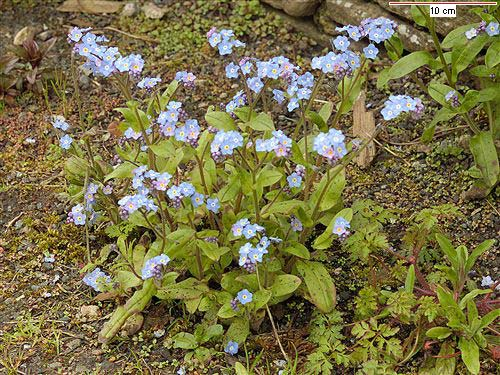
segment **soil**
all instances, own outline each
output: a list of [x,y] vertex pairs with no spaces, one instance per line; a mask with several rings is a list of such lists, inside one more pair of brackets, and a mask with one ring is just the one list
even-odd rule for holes
[[[143,330],[129,337],[121,337],[107,347],[97,343],[97,333],[119,301],[115,299],[100,301],[81,282],[81,269],[85,263],[85,241],[80,229],[65,223],[69,204],[63,170],[64,157],[48,121],[51,115],[66,111],[68,120],[76,118],[70,81],[60,91],[48,89],[49,101],[40,93],[26,92],[17,98],[15,106],[0,108],[0,229],[0,341],[0,373],[86,374],[91,373],[175,373],[185,353],[163,346],[160,328],[179,329],[194,325],[177,305],[152,304],[147,310]],[[0,3],[0,51],[6,51],[16,32],[25,26],[33,26],[38,32],[48,31],[59,39],[43,65],[67,74],[71,66],[71,51],[65,36],[70,25],[91,26],[104,32],[123,50],[140,52],[145,58],[150,73],[170,81],[177,70],[190,69],[200,78],[187,111],[201,119],[209,105],[225,102],[235,89],[225,77],[219,57],[202,44],[197,27],[209,28],[202,22],[229,26],[246,33],[247,50],[262,58],[282,54],[307,67],[311,57],[321,53],[321,47],[271,14],[266,14],[254,0],[250,7],[230,5],[222,0],[219,9],[213,9],[199,1],[184,1],[161,21],[147,20],[144,16],[96,15],[57,12],[60,1],[9,0]],[[487,199],[466,201],[461,196],[474,182],[468,171],[474,161],[465,146],[467,135],[462,123],[450,123],[441,129],[432,143],[424,145],[417,141],[436,108],[427,107],[423,119],[390,125],[382,132],[376,158],[366,170],[349,165],[346,193],[346,206],[358,199],[371,199],[386,208],[396,210],[402,220],[390,230],[391,243],[397,246],[412,216],[423,208],[449,203],[456,205],[463,216],[444,223],[444,228],[456,244],[462,243],[470,248],[489,238],[498,238],[500,227],[497,196],[494,191]],[[79,83],[85,112],[92,113],[92,120],[99,130],[99,136],[119,116],[112,110],[120,104],[117,93],[101,80],[81,79]],[[312,348],[307,341],[307,323],[312,310],[308,302],[299,299],[289,301],[282,311],[274,311],[282,328],[285,342],[298,348],[302,360]],[[487,275],[498,277],[499,260],[497,246],[482,256],[473,276],[476,281]],[[250,339],[250,348],[257,353],[264,347],[268,361],[281,358],[270,332],[263,327],[263,333]],[[210,366],[198,367],[196,373],[228,373],[235,360],[230,356],[218,355]],[[380,108],[388,93],[379,93],[371,80],[367,90],[367,103],[373,108]],[[391,92],[418,94],[418,88],[408,80],[391,84]],[[98,232],[91,234],[91,247],[96,251],[108,240]],[[350,275],[336,271],[338,264],[332,264],[332,273],[339,278],[339,285],[347,285]],[[160,39],[160,44],[142,40],[141,36]],[[348,289],[341,297],[345,302],[354,295]],[[349,134],[349,118],[344,118],[343,129]],[[43,260],[50,253],[56,260],[52,263]],[[89,314],[88,306],[96,306],[96,314]],[[325,93],[321,100],[329,100],[334,93]],[[429,73],[424,71],[421,78],[430,79]]]

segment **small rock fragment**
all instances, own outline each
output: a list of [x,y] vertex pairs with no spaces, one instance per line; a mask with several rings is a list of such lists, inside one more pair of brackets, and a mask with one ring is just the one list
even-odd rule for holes
[[142,10],[147,18],[154,19],[161,19],[165,14],[167,10],[166,8],[161,8],[154,4],[155,3],[147,2],[142,8]]
[[85,306],[81,306],[80,311],[81,316],[86,319],[89,320],[96,320],[99,316],[99,307],[95,305],[83,305]]
[[35,30],[32,26],[27,26],[18,31],[14,38],[13,44],[17,46],[21,46],[26,40],[33,39],[33,38],[35,34]]
[[144,320],[144,316],[140,313],[136,313],[128,318],[122,328],[122,332],[127,336],[131,336],[138,332],[141,328],[143,324]]
[[138,5],[134,2],[130,2],[126,4],[125,4],[120,15],[126,17],[131,17],[135,15],[136,15],[139,10],[139,9]]

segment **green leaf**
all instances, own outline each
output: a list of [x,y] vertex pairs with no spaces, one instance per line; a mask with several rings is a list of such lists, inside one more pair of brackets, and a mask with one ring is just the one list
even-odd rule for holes
[[450,105],[446,101],[445,97],[447,93],[453,90],[450,86],[434,82],[431,82],[429,85],[428,92],[430,96],[440,104],[446,107]]
[[224,131],[232,130],[236,130],[235,122],[231,115],[226,112],[209,110],[205,116],[205,120],[206,120],[208,124],[220,130],[226,130]]
[[292,213],[296,208],[304,205],[303,201],[297,200],[286,200],[288,201],[276,202],[271,205],[271,202],[262,208],[261,213],[262,217],[265,218],[269,217],[269,215],[278,213],[287,215]]
[[158,143],[150,146],[149,148],[152,150],[155,155],[166,158],[170,158],[175,157],[176,153],[176,148],[174,144],[169,140],[163,140]]
[[472,374],[479,374],[480,369],[479,354],[479,348],[477,344],[473,340],[469,340],[464,337],[459,337],[458,347],[461,352],[461,357],[467,368]]
[[432,375],[454,375],[455,373],[456,361],[456,357],[452,355],[455,353],[454,348],[448,343],[444,342],[441,346],[439,353],[439,357],[436,359],[434,371]]
[[500,39],[496,39],[490,46],[487,51],[485,59],[485,63],[488,68],[492,68],[496,66],[496,65],[500,63]]
[[470,140],[470,148],[476,164],[480,170],[485,184],[490,188],[496,185],[500,171],[498,157],[492,135],[489,131],[483,131],[475,135]]
[[446,49],[454,47],[456,45],[462,45],[466,44],[468,40],[465,35],[465,32],[473,27],[477,26],[478,24],[472,25],[465,25],[451,31],[447,35],[441,43],[441,47]]
[[272,165],[268,165],[258,173],[256,178],[258,182],[259,183],[260,183],[262,187],[265,187],[273,185],[279,181],[283,178],[283,173],[276,167]]
[[318,113],[323,120],[326,125],[332,113],[333,109],[333,103],[329,101],[329,102],[323,104],[323,105],[321,108]]
[[[416,24],[423,27],[427,27],[427,22],[426,18],[419,10],[416,5],[412,5],[410,9],[411,15],[413,19]],[[425,6],[421,6],[420,8],[425,11],[423,12],[429,13],[429,8]]]
[[245,124],[247,126],[255,130],[260,131],[271,131],[275,130],[274,125],[272,118],[269,114],[265,113],[260,113],[254,118],[250,121]]
[[426,331],[426,336],[432,338],[440,339],[441,340],[451,335],[453,331],[450,328],[446,327],[434,327]]
[[174,341],[173,347],[175,348],[188,349],[194,349],[198,347],[198,344],[194,335],[191,334],[186,332],[181,332],[172,337],[173,343]]
[[234,365],[236,375],[247,375],[249,374],[244,365],[239,362],[236,362],[235,367]]
[[212,260],[216,262],[219,261],[220,257],[231,250],[227,247],[219,247],[217,244],[213,243],[204,241],[206,240],[198,239],[196,242],[197,246],[201,249],[204,255],[205,255]]
[[238,314],[237,313],[232,307],[230,303],[231,302],[227,302],[223,305],[222,305],[217,314],[217,316],[223,319],[228,319],[236,316]]
[[253,292],[252,303],[256,311],[257,310],[263,308],[269,301],[271,297],[272,296],[271,291],[263,289],[264,290],[259,290],[254,293]]
[[465,271],[468,272],[472,269],[476,260],[480,256],[492,246],[495,242],[495,240],[491,239],[490,240],[486,240],[479,245],[472,251],[467,260],[465,266]]
[[469,70],[470,73],[478,77],[482,77],[483,78],[488,77],[495,72],[494,71],[493,69],[489,69],[484,65],[480,65],[474,67]]
[[249,322],[247,316],[244,316],[235,318],[229,327],[226,333],[226,337],[227,341],[231,340],[236,342],[240,344],[245,342],[250,332]]
[[124,162],[116,167],[110,174],[106,175],[104,181],[107,181],[114,178],[131,178],[133,175],[132,171],[137,167],[133,164],[129,162]]
[[287,253],[298,257],[304,259],[309,260],[310,258],[310,253],[308,249],[303,245],[300,243],[297,242],[293,243],[284,249],[283,250],[284,253]]
[[456,58],[452,58],[452,71],[453,81],[456,82],[457,75],[464,70],[471,64],[482,49],[488,40],[488,35],[479,35],[470,42],[457,54]]
[[158,298],[163,299],[178,299],[182,300],[197,299],[209,290],[207,285],[194,278],[189,278],[178,283],[169,285],[165,287],[158,290],[157,294]]
[[308,296],[311,301],[321,312],[326,313],[333,311],[336,301],[336,290],[332,279],[325,267],[321,263],[303,260],[301,260],[296,263],[297,270],[303,278],[308,291]]
[[447,121],[451,119],[458,114],[450,111],[450,109],[443,107],[437,111],[432,120],[426,128],[423,133],[421,138],[422,142],[427,143],[431,141],[434,135],[436,127],[438,123],[443,121]]
[[[341,202],[342,193],[344,189],[346,184],[345,175],[345,169],[341,169],[343,170],[331,181],[329,186],[320,204],[320,211],[326,211],[333,207]],[[322,189],[323,185],[319,182],[318,189]],[[326,179],[326,173],[323,179]]]
[[300,278],[294,275],[286,274],[276,276],[270,290],[272,294],[272,298],[290,295],[299,287],[302,281]]
[[[431,54],[427,51],[417,51],[403,57],[396,62],[390,69],[386,76],[379,76],[377,84],[383,86],[390,80],[400,78],[409,74],[419,68],[425,65],[433,64],[435,60]],[[381,81],[381,79],[385,80],[387,81]]]
[[320,130],[323,131],[327,131],[328,127],[326,123],[322,117],[317,113],[313,111],[307,111],[306,116],[307,119],[311,121],[316,125],[317,125]]
[[447,257],[450,262],[455,270],[458,270],[459,266],[459,264],[456,252],[454,247],[451,242],[448,238],[441,234],[437,233],[435,236],[437,241],[439,244],[442,250]]
[[415,271],[413,263],[408,269],[407,278],[406,276],[405,285],[405,290],[409,293],[413,293],[414,286],[415,282]]
[[481,320],[481,328],[487,327],[488,326],[494,321],[500,317],[500,309],[495,309],[482,317]]

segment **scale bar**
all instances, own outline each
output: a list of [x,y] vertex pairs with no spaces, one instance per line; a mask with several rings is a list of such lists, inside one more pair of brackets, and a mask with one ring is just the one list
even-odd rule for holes
[[482,5],[497,5],[496,1],[473,2],[464,1],[452,2],[443,2],[423,1],[419,2],[405,1],[391,1],[390,0],[389,5],[469,5],[473,6]]

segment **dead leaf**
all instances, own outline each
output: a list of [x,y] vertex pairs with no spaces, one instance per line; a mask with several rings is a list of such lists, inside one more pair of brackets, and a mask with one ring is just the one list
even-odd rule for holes
[[[366,95],[362,90],[353,107],[353,135],[365,141],[371,138],[375,131],[375,119],[372,111],[366,111],[365,102]],[[362,168],[367,168],[375,157],[376,151],[375,145],[372,141],[360,152],[356,160],[357,164]]]
[[67,0],[56,10],[63,12],[78,12],[94,14],[115,13],[119,11],[124,3],[118,1],[102,0]]
[[122,333],[126,335],[127,336],[131,336],[133,335],[141,329],[144,322],[144,316],[140,313],[136,313],[129,317],[126,321],[122,328]]

